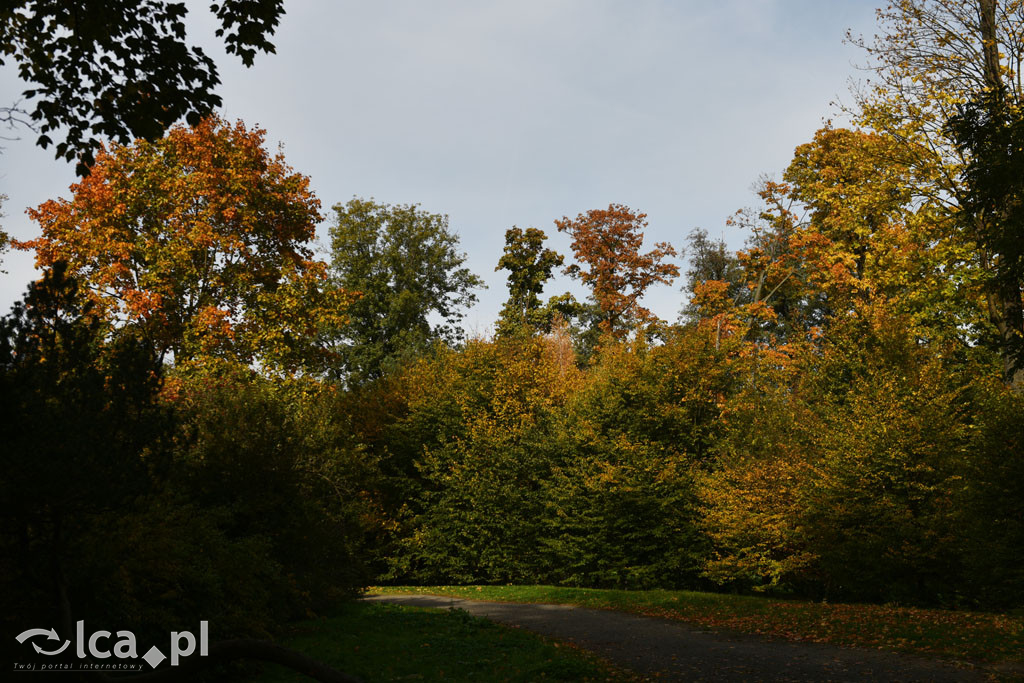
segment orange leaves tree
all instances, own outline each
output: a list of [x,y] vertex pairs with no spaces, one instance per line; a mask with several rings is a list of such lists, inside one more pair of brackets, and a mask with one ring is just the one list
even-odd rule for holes
[[314,259],[309,245],[319,218],[320,201],[310,192],[308,178],[294,172],[279,153],[272,156],[264,147],[264,131],[210,117],[194,128],[176,127],[158,142],[139,141],[101,153],[89,176],[71,187],[73,198],[48,201],[28,213],[42,228],[42,237],[16,245],[23,249],[34,248],[39,267],[65,261],[107,318],[137,329],[162,357],[170,352],[177,363],[209,355],[291,369],[316,359],[315,341],[322,324],[337,322],[345,303],[343,294],[327,287],[326,265]]
[[634,325],[653,321],[655,317],[649,310],[640,305],[639,300],[650,286],[657,283],[669,284],[679,273],[677,265],[663,261],[677,253],[669,243],[656,243],[654,249],[646,253],[640,253],[647,224],[646,214],[634,212],[627,206],[611,203],[607,209],[590,210],[572,219],[565,217],[555,221],[558,231],[567,233],[572,239],[571,246],[578,262],[565,270],[591,289],[594,302],[601,311],[597,326],[600,332],[622,338]]

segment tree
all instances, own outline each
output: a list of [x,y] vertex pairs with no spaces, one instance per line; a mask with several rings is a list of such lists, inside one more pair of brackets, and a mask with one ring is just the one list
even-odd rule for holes
[[701,318],[701,312],[694,302],[693,297],[701,286],[709,282],[725,282],[725,296],[736,305],[746,303],[751,293],[746,284],[746,275],[737,256],[728,249],[723,239],[715,240],[710,239],[706,230],[698,228],[692,231],[687,238],[690,266],[685,275],[686,280],[682,289],[690,294],[691,299],[683,311],[683,316],[693,320]]
[[99,156],[91,174],[72,187],[72,200],[49,200],[28,214],[42,226],[42,236],[15,246],[35,249],[37,265],[45,267],[63,260],[107,319],[137,328],[161,357],[172,353],[177,364],[209,354],[289,369],[322,361],[316,344],[322,324],[340,324],[346,297],[328,286],[326,264],[315,260],[307,243],[314,238],[320,201],[309,190],[307,178],[292,171],[280,153],[272,157],[264,148],[264,131],[208,117],[195,128],[176,127],[162,140],[115,147]]
[[1014,373],[1010,384],[1020,385],[1024,371],[1024,306],[1020,305],[1024,288],[1024,163],[1024,113],[1020,106],[1010,103],[1002,90],[996,90],[967,105],[950,122],[950,128],[958,143],[971,158],[961,174],[965,187],[960,223],[973,234],[979,246],[990,256],[991,270],[987,285],[991,297],[1003,304],[996,317],[1004,329],[1000,329],[1000,345],[1007,360],[1003,371]]
[[[213,60],[198,47],[186,44],[186,3],[161,0],[108,0],[81,2],[66,0],[12,0],[0,12],[0,66],[10,60],[17,65],[21,79],[32,86],[22,94],[36,105],[28,116],[38,127],[37,144],[45,148],[53,142],[49,136],[66,129],[65,139],[56,144],[57,157],[79,160],[79,174],[86,174],[100,145],[100,135],[125,145],[135,138],[158,139],[170,125],[184,117],[193,126],[222,103],[214,91],[220,80]],[[246,66],[251,66],[257,51],[274,52],[274,46],[269,40],[284,13],[283,0],[223,0],[209,6],[221,25],[216,34],[224,39],[226,52],[238,55]]]
[[540,298],[545,282],[551,278],[553,270],[564,262],[563,256],[553,250],[544,248],[545,232],[535,228],[521,229],[514,227],[506,231],[504,252],[495,270],[508,270],[509,297],[502,309],[497,326],[497,334],[511,334],[522,330],[533,331],[550,329],[553,315],[559,314],[565,315],[575,302],[569,294],[554,298],[546,305],[542,305]]
[[734,309],[731,317],[742,318],[736,304],[744,305],[761,323],[748,329],[746,333],[760,341],[779,341],[783,343],[803,338],[821,319],[821,301],[806,285],[807,267],[798,254],[797,235],[805,221],[801,204],[795,199],[791,185],[763,177],[754,188],[762,204],[759,208],[743,208],[727,219],[727,225],[749,231],[745,248],[737,253],[737,258],[745,273],[745,281],[749,292],[738,299],[730,294],[730,286],[727,282],[710,280],[695,288],[692,305],[700,315],[702,322],[708,318],[708,313],[721,315],[727,309]]
[[746,249],[738,255],[750,287],[748,302],[772,307],[775,321],[754,331],[773,333],[777,339],[793,341],[818,335],[838,316],[854,314],[864,305],[886,305],[909,316],[923,340],[965,343],[980,323],[976,297],[965,284],[972,276],[961,259],[963,250],[954,246],[948,238],[937,239],[935,226],[948,222],[944,208],[914,196],[920,180],[917,155],[890,136],[861,130],[826,127],[816,132],[812,140],[797,147],[781,183],[763,180],[757,191],[764,203],[761,211],[742,210],[730,222],[752,232]]
[[635,325],[653,321],[655,317],[649,310],[640,305],[639,300],[650,286],[656,283],[670,284],[678,274],[678,266],[663,262],[665,258],[677,255],[675,250],[669,243],[656,243],[654,249],[646,253],[640,251],[643,241],[643,230],[647,225],[646,214],[634,212],[624,205],[610,204],[607,209],[590,210],[572,219],[565,217],[555,221],[558,231],[568,233],[572,239],[572,248],[578,263],[567,267],[566,272],[591,288],[592,298],[601,311],[597,326],[603,333],[622,337]]
[[[899,0],[878,13],[884,32],[873,44],[854,39],[873,58],[876,80],[858,94],[859,123],[891,137],[915,156],[915,195],[945,207],[953,219],[969,201],[963,170],[975,150],[958,142],[949,121],[955,120],[963,107],[998,91],[1013,108],[1024,100],[1024,4],[1014,0],[999,4],[994,0]],[[1000,218],[992,214],[972,214],[973,220],[937,221],[929,240],[934,243],[952,242],[951,254],[980,271],[989,322],[1002,355],[1004,379],[1013,387],[1024,388],[1024,368],[1018,363],[1017,341],[1024,333],[1020,283],[1013,287],[991,280],[1003,256],[993,251],[984,237],[1003,228],[983,224]]]
[[[458,237],[448,229],[448,216],[426,212],[413,205],[390,205],[354,198],[347,203],[334,206],[335,222],[330,231],[332,242],[332,272],[338,288],[362,294],[347,311],[349,322],[336,333],[339,372],[353,385],[378,378],[403,359],[426,351],[436,341],[452,344],[463,338],[458,323],[464,315],[460,309],[475,302],[474,288],[482,286],[482,281],[464,266],[465,255],[457,252]],[[431,317],[440,317],[441,323],[432,323]]]
[[[4,435],[4,447],[0,451],[0,501],[0,544],[11,559],[0,576],[7,595],[24,594],[28,602],[15,609],[38,610],[46,604],[60,615],[62,632],[70,635],[72,622],[68,588],[77,568],[70,547],[96,515],[112,509],[121,511],[150,488],[149,468],[158,469],[165,463],[171,415],[156,400],[161,383],[160,370],[145,343],[130,334],[111,336],[111,330],[95,312],[93,304],[81,296],[78,283],[67,277],[64,264],[57,264],[30,286],[24,301],[16,304],[10,315],[0,319],[0,430]],[[32,606],[33,594],[43,602]]]
[[803,263],[805,287],[817,293],[830,317],[853,312],[865,305],[886,305],[909,316],[923,340],[954,339],[966,344],[966,331],[980,324],[976,302],[957,284],[970,276],[960,261],[950,257],[949,241],[935,241],[935,225],[943,223],[943,212],[932,201],[914,201],[914,188],[920,186],[915,154],[890,136],[865,131],[826,127],[816,132],[813,140],[798,147],[783,177],[790,185],[792,197],[807,209],[806,219],[794,234],[793,250]]

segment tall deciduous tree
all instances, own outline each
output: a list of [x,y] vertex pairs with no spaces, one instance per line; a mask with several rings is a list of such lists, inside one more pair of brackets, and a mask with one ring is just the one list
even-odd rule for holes
[[1024,309],[1021,305],[1021,294],[1024,289],[1024,165],[1024,113],[1019,106],[1013,106],[998,90],[965,107],[962,114],[951,120],[951,128],[963,148],[971,154],[971,161],[965,166],[963,176],[966,188],[960,223],[973,233],[980,247],[991,256],[991,275],[988,282],[990,297],[1002,302],[997,318],[1000,324],[1001,346],[1008,363],[1003,365],[1006,371],[1012,363],[1011,384],[1021,385],[1020,373],[1024,372]]
[[[36,104],[28,116],[39,128],[38,144],[45,147],[52,143],[51,134],[66,130],[64,139],[56,144],[56,156],[80,160],[79,173],[85,173],[100,145],[100,135],[127,145],[133,138],[158,139],[170,125],[183,118],[194,125],[222,102],[213,89],[220,83],[215,63],[201,48],[186,43],[186,3],[163,0],[12,0],[0,8],[0,66],[10,59],[18,68],[20,78],[31,86],[22,95]],[[226,51],[238,55],[246,66],[251,66],[257,51],[274,52],[270,39],[284,12],[284,0],[223,0],[210,6],[220,25],[216,35],[223,37]]]
[[806,286],[820,295],[830,315],[839,315],[870,303],[885,303],[929,328],[923,335],[931,339],[956,337],[959,331],[978,323],[977,306],[956,287],[956,282],[966,276],[962,263],[949,256],[949,243],[936,243],[931,232],[943,219],[933,201],[914,201],[913,195],[919,179],[915,173],[917,155],[889,136],[857,130],[827,127],[818,131],[811,142],[799,146],[783,177],[790,183],[792,196],[808,209],[806,220],[795,233],[794,250],[804,264]]
[[509,270],[508,281],[509,297],[502,309],[497,326],[498,334],[510,334],[520,330],[537,330],[550,327],[553,312],[552,305],[542,306],[540,297],[546,281],[550,279],[555,268],[562,265],[564,257],[553,250],[544,248],[545,232],[535,228],[521,229],[514,227],[506,231],[504,252],[495,270]]
[[[876,79],[858,94],[859,116],[861,124],[888,135],[916,154],[915,195],[945,205],[954,217],[969,199],[962,171],[974,150],[957,142],[949,124],[966,104],[983,100],[989,93],[1002,92],[1006,102],[1017,107],[1024,97],[1024,4],[1016,0],[897,0],[878,12],[883,32],[872,44],[855,39],[873,57]],[[988,316],[1002,354],[1004,376],[1011,386],[1024,389],[1024,371],[1014,350],[1024,331],[1020,286],[1007,288],[992,280],[1002,256],[985,243],[985,237],[1000,229],[983,223],[999,219],[996,215],[973,214],[971,221],[936,222],[931,241],[938,242],[960,228],[953,236],[961,251],[959,259],[973,263],[992,284],[984,288]]]
[[476,299],[473,289],[482,286],[482,281],[464,266],[465,255],[458,252],[458,237],[448,229],[448,216],[425,212],[414,205],[385,205],[372,200],[352,199],[347,204],[334,206],[335,223],[330,230],[332,241],[332,269],[337,285],[347,291],[359,292],[361,296],[348,310],[349,323],[338,331],[340,370],[349,382],[356,384],[379,377],[402,358],[424,352],[436,341],[455,343],[463,337],[458,324],[463,316],[462,308],[471,305]]
[[176,127],[163,140],[116,147],[100,154],[91,174],[72,188],[72,199],[49,200],[28,214],[41,225],[42,237],[15,245],[35,249],[37,264],[44,267],[63,260],[107,318],[137,327],[161,356],[171,352],[178,363],[207,354],[292,368],[316,359],[315,343],[322,324],[340,324],[345,297],[328,286],[326,264],[315,260],[309,246],[319,217],[319,201],[309,190],[307,178],[292,171],[281,154],[271,156],[264,147],[264,131],[210,117],[194,128]]
[[712,240],[705,229],[696,228],[687,237],[687,250],[690,265],[685,274],[685,282],[682,289],[690,295],[691,299],[681,314],[686,318],[692,320],[698,320],[702,315],[700,308],[694,301],[694,294],[705,284],[711,282],[725,283],[724,295],[735,304],[746,303],[750,295],[745,272],[735,253],[731,252],[722,239]]
[[652,251],[641,253],[644,235],[643,231],[647,225],[646,214],[634,212],[628,206],[611,203],[607,209],[596,209],[579,214],[575,219],[563,218],[555,221],[558,231],[567,233],[572,239],[572,249],[578,262],[565,270],[591,289],[593,300],[602,311],[597,326],[602,332],[622,337],[635,325],[653,321],[656,317],[638,302],[651,285],[658,283],[670,284],[679,273],[677,266],[664,260],[677,254],[669,243],[656,243]]

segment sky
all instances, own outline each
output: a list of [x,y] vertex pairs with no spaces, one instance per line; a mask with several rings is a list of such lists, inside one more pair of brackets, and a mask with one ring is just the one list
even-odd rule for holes
[[[797,146],[810,140],[825,121],[844,122],[834,102],[850,102],[850,80],[864,79],[865,54],[842,41],[847,31],[872,36],[878,0],[522,0],[504,2],[476,0],[382,0],[376,1],[290,0],[275,37],[276,54],[260,54],[251,69],[223,52],[206,2],[190,2],[189,39],[215,57],[221,76],[222,116],[265,128],[271,149],[281,145],[288,164],[310,178],[327,218],[317,231],[326,258],[330,207],[358,196],[392,204],[418,204],[422,210],[447,215],[470,267],[488,285],[462,323],[470,334],[490,334],[507,293],[504,272],[494,272],[508,227],[538,227],[549,235],[549,246],[569,257],[569,239],[556,231],[553,220],[618,203],[647,214],[646,244],[667,241],[679,248],[697,226],[738,250],[747,236],[725,222],[738,209],[757,204],[751,188],[762,174],[780,176]],[[69,197],[74,168],[34,145],[34,134],[23,129],[2,132],[0,163],[0,193],[8,195],[0,225],[15,238],[30,239],[39,232],[23,211],[54,197]],[[0,314],[8,311],[35,275],[32,254],[9,252],[0,267]],[[675,321],[686,300],[679,283],[652,288],[643,302],[662,319]],[[11,104],[25,87],[11,64],[0,67],[0,102]],[[563,276],[548,285],[547,295],[582,291]]]

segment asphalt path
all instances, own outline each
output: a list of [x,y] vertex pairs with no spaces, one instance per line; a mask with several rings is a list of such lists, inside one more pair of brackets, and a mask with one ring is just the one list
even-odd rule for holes
[[388,594],[367,596],[363,599],[432,608],[456,608],[499,623],[522,628],[574,644],[599,655],[619,666],[660,681],[925,681],[929,682],[978,681],[987,679],[979,670],[958,667],[946,662],[891,652],[771,639],[760,636],[708,631],[683,622],[612,611],[561,605],[484,602],[437,596]]

